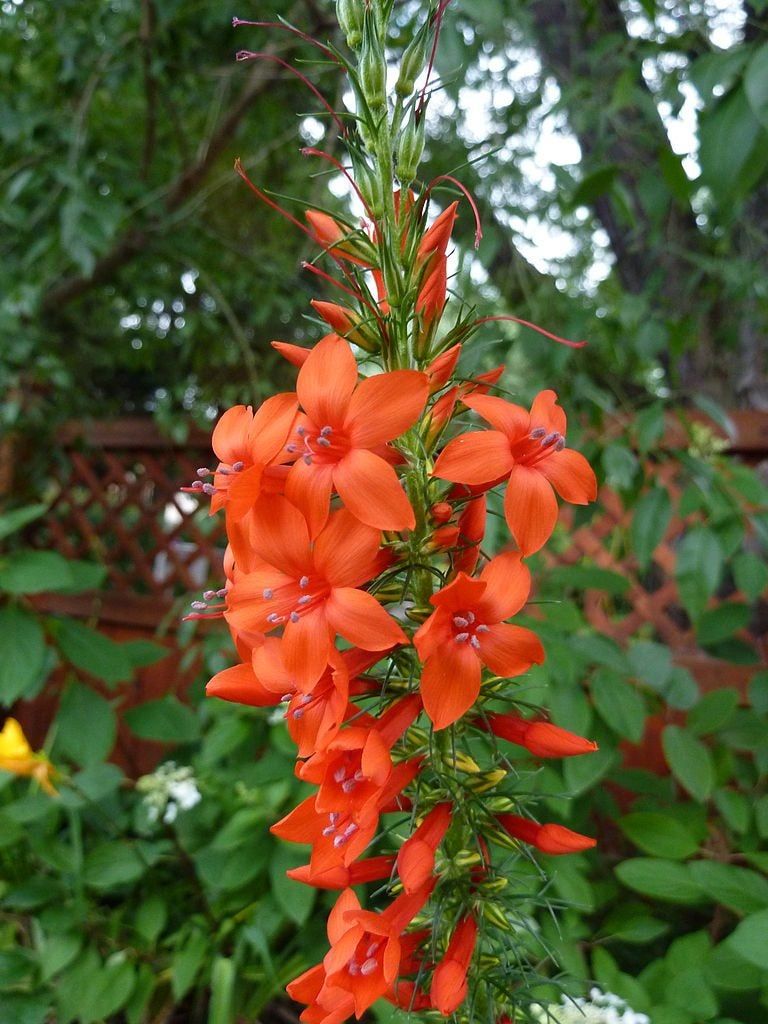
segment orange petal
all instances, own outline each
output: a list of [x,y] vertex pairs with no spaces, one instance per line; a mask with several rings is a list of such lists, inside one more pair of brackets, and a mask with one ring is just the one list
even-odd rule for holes
[[316,540],[314,551],[314,560],[318,570],[333,587],[354,587],[368,581],[375,574],[377,557],[381,541],[381,531],[361,522],[348,510],[342,509],[332,513],[325,528]]
[[345,426],[354,447],[371,447],[398,437],[414,424],[423,410],[428,394],[428,379],[424,373],[413,370],[400,370],[380,374],[367,378],[360,383],[350,401]]
[[348,342],[333,333],[325,337],[313,348],[300,371],[297,380],[297,394],[302,407],[319,428],[328,425],[339,426],[344,420],[350,400],[358,379],[357,363]]
[[523,408],[498,397],[483,395],[473,395],[463,398],[464,404],[479,414],[497,430],[502,432],[512,441],[517,440],[526,435],[530,432],[530,414]]
[[473,705],[479,693],[481,674],[480,663],[473,649],[466,644],[459,644],[454,641],[437,649],[427,660],[423,670],[420,688],[425,710],[436,730],[444,728],[456,721]]
[[263,466],[257,463],[242,471],[232,478],[230,484],[227,489],[226,512],[228,522],[238,522],[255,505],[261,494],[261,484],[263,472]]
[[489,483],[509,473],[513,466],[514,462],[507,437],[499,431],[478,431],[461,435],[448,443],[438,458],[433,471],[433,476],[454,482],[475,485]]
[[301,368],[310,354],[311,349],[307,349],[290,343],[274,340],[269,343],[275,350],[294,366]]
[[597,497],[597,482],[594,472],[585,457],[579,452],[566,448],[559,452],[553,452],[540,462],[540,471],[550,482],[563,500],[575,504],[587,504]]
[[301,512],[284,497],[279,495],[264,495],[254,510],[253,515],[254,528],[252,536],[253,549],[268,563],[295,579],[309,573],[312,565],[308,525]]
[[380,650],[397,644],[406,643],[408,639],[401,628],[376,600],[373,596],[363,591],[345,587],[333,589],[326,605],[326,612],[329,623],[333,629],[351,643],[366,650]]
[[527,671],[534,664],[541,664],[544,660],[544,652],[540,639],[531,631],[525,628],[505,623],[499,623],[490,627],[488,632],[480,636],[479,658],[495,674],[501,677],[515,677]]
[[364,448],[350,450],[333,469],[333,478],[336,489],[347,509],[362,522],[380,529],[397,531],[414,528],[415,522],[413,510],[393,468],[381,458]]
[[485,591],[477,605],[477,614],[484,623],[500,622],[518,612],[526,602],[530,593],[531,581],[530,573],[519,552],[505,552],[495,557],[486,565],[479,578],[487,584]]
[[361,905],[353,889],[347,889],[341,893],[328,917],[327,924],[327,933],[329,942],[333,945],[337,943],[346,932],[350,931],[350,925],[345,916],[349,912],[361,910]]
[[249,443],[254,460],[265,464],[278,456],[283,449],[297,412],[298,403],[296,393],[281,393],[267,399],[255,413],[249,430]]
[[504,500],[504,508],[506,521],[513,536],[523,555],[529,555],[539,550],[546,542],[553,532],[558,516],[557,500],[550,484],[537,468],[529,468],[519,464],[514,466],[507,487]]
[[243,405],[238,405],[224,412],[216,424],[212,436],[212,446],[215,453],[221,462],[232,464],[242,458],[246,451],[248,433],[253,417],[251,408]]
[[316,537],[325,525],[328,518],[333,482],[333,466],[329,464],[320,464],[314,461],[310,466],[300,459],[290,468],[285,485],[285,497],[299,509],[306,518],[311,537]]
[[286,624],[282,640],[284,662],[287,670],[296,681],[296,685],[301,689],[312,687],[322,675],[327,665],[331,646],[324,607],[320,606],[302,614],[296,622],[289,620]]
[[275,705],[280,702],[280,695],[264,688],[261,682],[256,676],[251,665],[240,664],[221,671],[212,677],[206,687],[206,695],[245,705],[266,707]]
[[557,403],[557,394],[551,390],[544,390],[537,395],[532,403],[530,416],[531,428],[542,426],[549,432],[558,432],[565,437],[567,424],[565,412]]

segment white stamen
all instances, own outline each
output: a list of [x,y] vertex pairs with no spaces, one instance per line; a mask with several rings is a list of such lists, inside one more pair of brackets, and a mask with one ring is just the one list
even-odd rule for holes
[[290,620],[292,623],[296,623],[299,621],[300,617],[298,613],[294,611],[293,610],[290,614]]
[[459,643],[463,643],[467,641],[470,635],[466,632],[463,632],[455,635],[455,641]]
[[480,649],[480,642],[477,637],[473,635],[470,639],[470,645],[475,649]]
[[240,472],[244,469],[245,463],[242,461],[236,461],[232,466],[232,471],[236,473]]
[[489,632],[490,627],[485,624],[479,624],[476,628],[476,633],[484,633]]
[[545,436],[546,434],[546,428],[542,427],[536,427],[529,435],[530,439],[537,440]]
[[264,600],[271,600],[274,595],[272,588],[264,588],[262,595]]
[[327,438],[323,437],[318,437],[316,443],[321,446],[327,448],[331,447],[331,442]]
[[300,589],[305,589],[309,584],[310,580],[308,576],[305,575],[300,578],[299,583]]
[[343,766],[336,769],[333,776],[335,782],[341,784],[346,778],[346,771]]
[[357,786],[357,782],[353,779],[347,779],[342,783],[341,787],[343,792],[347,794],[351,793]]
[[361,965],[360,972],[363,976],[367,976],[375,972],[378,966],[377,960],[373,958],[369,958]]
[[456,614],[453,618],[453,622],[455,626],[460,627],[465,627],[469,625],[469,620]]
[[321,437],[325,438],[332,433],[332,426],[326,425],[321,429],[320,434]]
[[312,601],[311,595],[302,595],[298,600],[297,604],[300,606],[304,606]]

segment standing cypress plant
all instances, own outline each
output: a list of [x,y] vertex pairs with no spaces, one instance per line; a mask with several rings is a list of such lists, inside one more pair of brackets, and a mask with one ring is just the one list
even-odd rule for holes
[[[318,148],[304,151],[344,174],[365,213],[360,224],[311,208],[302,223],[236,166],[253,192],[310,237],[320,251],[306,269],[327,282],[338,301],[314,301],[315,312],[332,329],[310,349],[272,343],[298,370],[295,391],[225,412],[213,432],[216,470],[201,469],[191,490],[211,495],[211,512],[223,510],[227,527],[226,585],[195,603],[194,617],[224,616],[242,662],[211,679],[208,694],[253,706],[284,705],[287,727],[298,748],[296,774],[315,789],[271,831],[288,842],[311,844],[308,864],[288,872],[297,882],[341,892],[328,920],[329,949],[322,962],[288,985],[289,995],[308,1006],[301,1019],[316,1024],[359,1016],[381,996],[408,1010],[493,1022],[541,1019],[532,999],[535,949],[526,910],[546,884],[546,872],[531,873],[532,849],[556,856],[590,848],[595,840],[533,816],[532,769],[513,754],[523,748],[536,758],[582,756],[596,744],[552,725],[521,693],[521,677],[545,655],[536,633],[510,621],[527,603],[532,582],[525,558],[544,546],[557,523],[558,499],[582,505],[596,498],[596,479],[584,457],[566,445],[566,418],[553,390],[541,390],[529,411],[502,398],[501,369],[470,379],[457,373],[458,358],[483,321],[462,303],[447,302],[450,240],[460,200],[438,211],[433,195],[440,184],[457,190],[481,231],[472,197],[448,174],[425,184],[418,177],[434,58],[447,0],[427,4],[399,63],[392,96],[387,91],[392,0],[337,0],[337,14],[347,50],[303,37],[349,80],[355,111],[339,114],[297,69],[340,132],[345,163]],[[486,495],[499,487],[513,546],[492,557],[485,553]],[[352,887],[378,883],[366,909]],[[281,59],[243,50],[238,59]],[[271,28],[303,35],[282,22]]]

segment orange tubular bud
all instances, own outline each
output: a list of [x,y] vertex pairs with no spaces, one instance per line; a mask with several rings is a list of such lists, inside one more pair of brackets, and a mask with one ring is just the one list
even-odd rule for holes
[[413,893],[424,886],[434,871],[435,854],[438,846],[442,841],[451,823],[452,804],[442,803],[436,806],[425,818],[408,840],[404,842],[397,856],[397,869],[406,893]]
[[434,252],[445,254],[455,220],[459,201],[455,201],[439,215],[424,235],[417,250],[417,261],[424,261]]
[[365,267],[370,267],[370,260],[365,258],[361,250],[349,236],[352,232],[339,224],[334,218],[320,211],[314,210],[306,210],[305,216],[315,240],[322,248],[331,252],[336,256]]
[[596,840],[559,825],[551,823],[540,825],[528,819],[512,814],[497,815],[498,822],[510,836],[532,845],[545,854],[554,855],[561,855],[583,851],[596,846]]
[[415,306],[416,312],[422,315],[425,324],[425,328],[432,324],[441,314],[446,302],[447,284],[447,262],[444,255],[435,252],[430,258],[417,298]]
[[270,343],[273,348],[289,362],[293,365],[299,368],[306,362],[311,350],[289,343],[275,340]]
[[464,918],[455,929],[443,959],[435,969],[430,990],[430,998],[433,1007],[446,1016],[454,1012],[467,996],[467,974],[476,943],[478,929],[474,919],[471,915]]
[[454,371],[461,353],[461,344],[459,343],[449,348],[434,359],[426,369],[430,387],[430,394],[434,393],[444,386],[449,380]]
[[450,519],[453,513],[452,506],[447,502],[438,502],[430,508],[430,513],[433,521],[441,525],[447,523]]
[[511,714],[495,714],[488,717],[488,728],[497,736],[524,747],[536,757],[546,758],[569,757],[593,752],[598,749],[596,743],[547,722],[525,720],[519,716]]
[[369,336],[359,327],[360,319],[352,310],[338,304],[313,299],[310,303],[322,319],[337,333],[367,351],[375,351],[378,346],[377,341]]

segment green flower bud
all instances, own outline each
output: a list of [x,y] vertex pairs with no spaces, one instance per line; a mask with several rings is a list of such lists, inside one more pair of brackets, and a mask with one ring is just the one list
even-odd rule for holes
[[397,175],[402,185],[408,185],[416,176],[423,152],[425,140],[425,118],[421,118],[420,123],[416,124],[413,120],[409,121],[400,135],[397,152]]
[[376,25],[374,16],[369,9],[364,23],[363,42],[359,62],[359,76],[361,89],[367,103],[371,110],[377,112],[386,108],[386,76],[387,68],[384,47]]
[[337,0],[336,9],[337,19],[350,49],[357,49],[363,41],[363,27],[364,5],[363,0]]
[[482,916],[489,922],[501,930],[508,932],[512,930],[511,925],[503,909],[498,904],[489,902],[484,902],[482,906]]
[[418,31],[404,52],[399,74],[394,90],[402,97],[407,98],[413,92],[416,79],[426,66],[428,49],[430,38],[430,29],[428,19]]

